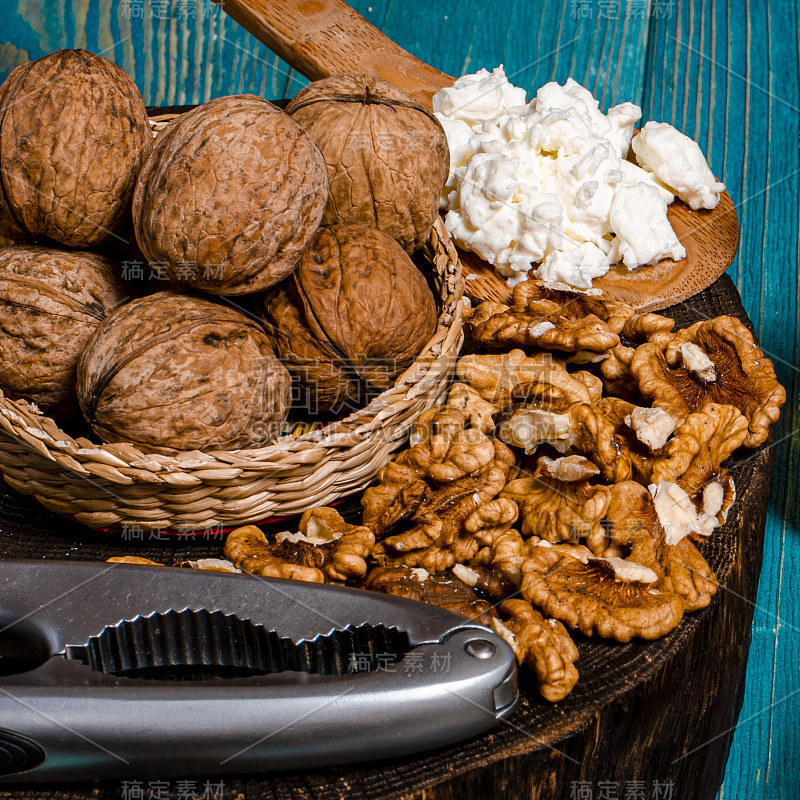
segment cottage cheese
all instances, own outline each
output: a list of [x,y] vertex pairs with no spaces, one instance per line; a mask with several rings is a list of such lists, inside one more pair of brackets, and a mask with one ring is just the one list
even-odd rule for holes
[[635,140],[633,148],[639,164],[656,175],[676,194],[694,210],[715,208],[725,187],[723,183],[717,181],[697,143],[667,123],[648,122]]
[[557,248],[561,242],[562,207],[556,195],[540,191],[520,180],[519,160],[502,154],[477,153],[469,159],[467,167],[457,171],[458,188],[455,192],[454,204],[459,210],[449,212],[445,221],[450,234],[464,247],[471,250],[496,267],[505,277],[521,279],[531,268],[532,263],[540,261],[548,250]]
[[517,106],[524,106],[526,102],[526,90],[509,84],[502,65],[490,73],[484,68],[473,74],[463,76],[455,81],[453,87],[441,89],[434,97],[434,111],[448,118],[462,120],[472,126],[496,119],[501,113]]
[[[447,229],[459,245],[478,254],[512,285],[533,276],[549,282],[562,282],[584,290],[618,261],[631,268],[666,258],[680,259],[686,256],[666,217],[666,209],[676,193],[683,198],[700,196],[704,199],[723,185],[706,180],[711,173],[695,143],[683,136],[697,151],[662,133],[647,143],[648,162],[639,167],[625,160],[642,109],[631,103],[621,103],[603,114],[591,92],[570,78],[564,85],[552,82],[541,87],[532,101],[526,104],[525,91],[510,84],[501,65],[491,73],[485,70],[463,77],[433,97],[433,109],[445,129],[451,154],[450,174],[441,199]],[[698,169],[698,153],[705,168],[701,186],[691,183],[686,170]],[[686,168],[673,166],[679,152],[685,152]]]
[[641,265],[655,263],[665,258],[679,260],[686,257],[686,250],[680,243],[667,218],[667,205],[656,187],[645,183],[638,183],[631,186],[621,186],[615,196],[610,213],[610,224],[616,236],[612,247],[613,259],[622,261],[630,270]]

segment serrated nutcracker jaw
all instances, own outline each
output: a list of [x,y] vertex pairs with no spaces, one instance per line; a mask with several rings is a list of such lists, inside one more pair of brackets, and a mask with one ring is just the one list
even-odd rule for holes
[[438,608],[359,590],[248,576],[131,565],[72,562],[0,561],[0,581],[3,585],[0,643],[28,643],[28,660],[8,667],[0,678],[0,750],[3,728],[9,736],[8,749],[29,755],[11,762],[5,782],[207,774],[307,767],[402,755],[446,744],[486,730],[513,710],[518,697],[514,655],[506,643],[490,630]]

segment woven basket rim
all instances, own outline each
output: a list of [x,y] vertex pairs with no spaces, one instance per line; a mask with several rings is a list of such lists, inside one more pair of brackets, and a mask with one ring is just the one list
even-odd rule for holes
[[[413,377],[440,357],[435,351],[438,344],[440,352],[444,347],[444,342],[456,325],[460,333],[464,284],[460,261],[441,218],[437,216],[426,247],[441,248],[454,269],[452,282],[446,274],[439,276],[444,285],[436,303],[441,306],[436,330],[412,364],[402,373],[394,384],[361,408],[323,428],[310,431],[298,436],[287,433],[265,447],[234,450],[217,449],[182,451],[172,454],[147,452],[133,443],[97,443],[83,437],[74,438],[59,428],[54,419],[40,412],[30,401],[9,399],[0,389],[0,424],[7,434],[16,435],[14,429],[20,422],[32,438],[22,437],[34,450],[55,462],[51,450],[69,456],[79,455],[96,459],[110,466],[128,466],[132,463],[158,465],[158,471],[181,471],[213,468],[212,461],[222,467],[228,459],[258,469],[260,463],[275,457],[304,452],[311,448],[337,447],[337,439],[368,436],[369,421],[390,405],[387,400],[403,388],[411,389],[416,383]],[[59,460],[58,467],[79,472]],[[127,457],[122,458],[122,449]]]

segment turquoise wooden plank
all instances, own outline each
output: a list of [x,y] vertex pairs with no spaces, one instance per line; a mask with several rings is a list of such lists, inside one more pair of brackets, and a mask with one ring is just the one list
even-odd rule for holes
[[799,633],[796,602],[790,590],[800,549],[798,533],[799,501],[793,478],[797,473],[797,429],[798,201],[798,90],[797,9],[795,3],[687,3],[677,4],[670,24],[651,31],[646,106],[651,117],[671,122],[699,140],[709,153],[712,166],[722,174],[740,211],[742,231],[739,255],[731,271],[763,344],[790,396],[781,422],[776,430],[775,467],[745,700],[720,798],[793,798],[800,795],[798,731],[796,722],[800,708],[800,680],[797,669]]
[[570,75],[595,93],[604,108],[626,100],[639,101],[644,83],[644,63],[639,55],[646,47],[648,28],[647,9],[641,14],[628,13],[628,3],[576,2],[564,4],[546,1],[509,0],[494,3],[441,0],[422,11],[424,4],[391,3],[383,31],[406,49],[445,72],[456,76],[485,67],[489,70],[503,62],[511,81],[527,89],[531,98],[539,85],[554,79],[564,82]]
[[[209,0],[84,0],[71,4],[63,0],[49,4],[44,0],[2,0],[9,8],[0,49],[0,80],[16,65],[64,46],[81,46],[104,54],[132,74],[148,105],[202,102],[225,93],[249,91],[275,98],[293,95],[306,81],[240,28]],[[410,51],[454,76],[506,61],[515,81],[532,91],[547,80],[565,80],[570,74],[597,94],[604,106],[641,96],[645,64],[638,56],[646,47],[647,13],[630,15],[625,3],[615,10],[612,3],[573,3],[569,10],[556,3],[507,0],[492,5],[441,0],[432,8],[424,4],[395,3],[388,0],[359,0],[351,5]],[[514,30],[493,23],[495,19],[514,20]]]
[[210,0],[79,0],[73,3],[66,0],[2,0],[3,26],[0,43],[0,79],[4,79],[13,67],[31,58],[37,58],[62,47],[83,47],[102,54],[119,64],[134,78],[148,105],[199,103],[223,94],[249,92],[276,98],[283,97],[292,80],[294,91],[301,84],[289,67],[242,29]]
[[[612,2],[581,0],[559,3],[549,0],[438,0],[434,3],[391,0],[355,0],[355,8],[417,56],[454,75],[504,62],[509,75],[532,94],[542,82],[573,76],[597,94],[603,106],[629,99],[644,104],[645,117],[670,121],[701,142],[715,171],[723,176],[740,211],[742,230],[740,253],[730,272],[791,396],[777,432],[776,463],[744,705],[720,797],[734,800],[800,797],[798,726],[800,683],[797,669],[800,621],[790,587],[798,555],[800,503],[794,483],[800,455],[797,438],[798,358],[798,177],[798,7],[792,2],[660,0]],[[0,80],[17,64],[64,46],[81,46],[107,55],[133,75],[148,104],[200,102],[223,94],[248,91],[275,98],[293,94],[305,81],[205,0],[0,0],[3,24],[0,43]]]

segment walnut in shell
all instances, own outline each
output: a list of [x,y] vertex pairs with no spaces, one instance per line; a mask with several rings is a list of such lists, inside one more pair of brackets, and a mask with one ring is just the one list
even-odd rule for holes
[[3,165],[0,198],[0,233],[17,240],[45,237],[71,247],[91,247],[109,238],[123,223],[130,209],[136,178],[151,147],[152,137],[144,103],[133,80],[121,69],[103,57],[83,50],[62,50],[16,68],[0,88],[0,161]]
[[293,276],[265,296],[262,309],[267,331],[277,353],[302,389],[302,400],[312,411],[361,408],[371,397],[392,386],[400,374],[412,363],[436,330],[436,305],[425,279],[395,240],[378,230],[356,225],[322,227],[312,238]]
[[110,261],[94,253],[60,250],[31,245],[19,245],[0,249],[0,387],[11,399],[25,399],[35,403],[41,410],[57,418],[66,416],[77,407],[75,388],[78,361],[91,335],[102,321],[127,299],[115,267]]
[[420,248],[427,239],[438,211],[439,198],[449,170],[449,149],[443,128],[434,115],[397,87],[377,77],[360,74],[337,74],[313,83],[301,90],[286,110],[310,134],[324,155],[329,175],[329,196],[322,224],[362,224],[377,228],[395,238],[409,254]]
[[206,300],[170,292],[162,292],[130,302],[105,320],[96,330],[83,353],[78,368],[78,396],[83,414],[95,434],[104,442],[131,442],[149,451],[168,452],[197,449],[234,449],[260,446],[269,443],[279,434],[290,403],[290,377],[275,356],[261,327],[235,310]]
[[324,160],[313,141],[288,115],[264,99],[251,95],[221,97],[177,118],[159,136],[138,180],[133,205],[134,226],[139,247],[150,261],[165,265],[168,278],[180,284],[215,294],[236,295],[260,291],[277,283],[292,271],[306,243],[320,223],[327,193],[327,177]]

